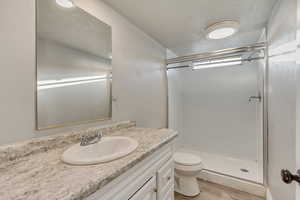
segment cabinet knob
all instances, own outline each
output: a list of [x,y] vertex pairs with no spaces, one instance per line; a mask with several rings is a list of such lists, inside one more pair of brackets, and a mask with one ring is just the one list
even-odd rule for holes
[[171,176],[168,176],[167,179],[169,182],[171,180]]
[[157,188],[154,188],[153,190],[156,194],[157,192]]

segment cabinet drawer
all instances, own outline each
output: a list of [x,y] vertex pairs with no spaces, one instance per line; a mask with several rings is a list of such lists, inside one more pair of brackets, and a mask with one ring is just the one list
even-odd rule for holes
[[158,200],[163,200],[167,193],[171,190],[173,191],[174,185],[174,166],[173,159],[170,159],[169,161],[158,170],[157,175]]

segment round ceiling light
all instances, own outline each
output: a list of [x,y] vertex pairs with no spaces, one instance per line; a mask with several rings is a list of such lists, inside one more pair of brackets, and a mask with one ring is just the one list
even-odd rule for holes
[[206,37],[209,39],[215,39],[213,40],[219,39],[223,39],[233,35],[239,30],[239,22],[231,20],[227,20],[225,21],[219,22],[211,25],[206,28]]
[[70,0],[56,0],[56,3],[60,6],[66,8],[70,8],[74,7],[74,3]]

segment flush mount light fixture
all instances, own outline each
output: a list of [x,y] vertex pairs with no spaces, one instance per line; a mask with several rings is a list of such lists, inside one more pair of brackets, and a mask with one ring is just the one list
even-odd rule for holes
[[232,20],[224,20],[226,21],[219,22],[211,25],[206,28],[206,35],[207,39],[215,39],[213,40],[219,39],[223,39],[233,35],[239,30],[239,22]]
[[75,6],[73,2],[71,1],[73,0],[56,0],[56,3],[60,6],[66,8],[71,8]]
[[235,56],[237,57],[224,58],[220,59],[216,59],[208,61],[200,62],[194,62],[192,66],[192,67],[194,70],[199,69],[208,68],[219,67],[230,66],[241,65],[242,63],[242,58],[239,56]]

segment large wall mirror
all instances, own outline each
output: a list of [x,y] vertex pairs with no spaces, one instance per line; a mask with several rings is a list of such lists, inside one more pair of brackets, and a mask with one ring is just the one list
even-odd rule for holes
[[112,64],[112,34],[111,27],[79,8],[73,5],[65,7],[58,4],[56,0],[37,0],[37,34],[36,38],[37,52],[37,121],[37,130],[91,122],[102,120],[110,120],[112,111],[111,104]]

